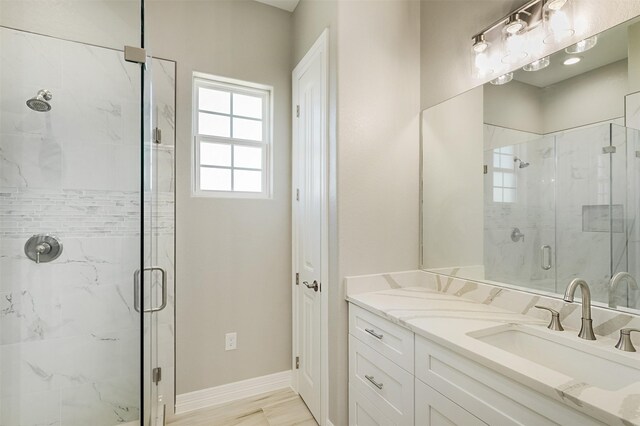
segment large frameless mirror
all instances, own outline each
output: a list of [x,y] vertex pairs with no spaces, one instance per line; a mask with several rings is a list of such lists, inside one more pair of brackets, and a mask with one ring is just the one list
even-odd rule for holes
[[[640,279],[640,213],[638,191],[640,180],[640,76],[640,19],[634,19],[539,60],[423,112],[422,268],[430,271],[547,294],[562,294],[570,280],[577,277],[586,279],[598,304],[616,309],[638,311],[640,302],[636,281]],[[613,288],[610,283],[612,277],[622,272],[629,273]]]

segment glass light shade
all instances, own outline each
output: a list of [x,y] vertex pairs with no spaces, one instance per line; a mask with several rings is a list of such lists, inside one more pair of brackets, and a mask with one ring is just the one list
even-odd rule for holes
[[526,59],[529,54],[527,50],[528,45],[527,40],[526,34],[521,35],[517,34],[515,35],[507,36],[505,41],[506,51],[505,55],[502,58],[502,63],[510,65],[516,64]]
[[494,71],[489,55],[486,52],[476,54],[474,62],[475,70],[474,72],[477,78],[482,78],[491,75]]
[[547,26],[548,35],[544,40],[544,44],[553,44],[562,42],[575,34],[575,30],[572,26],[568,13],[564,10],[549,11]]
[[533,62],[524,66],[523,69],[524,71],[531,72],[542,70],[550,65],[550,58],[551,57],[547,56]]
[[566,53],[575,54],[585,52],[595,47],[598,41],[598,36],[594,36],[583,40],[565,49]]
[[511,73],[505,74],[495,79],[490,81],[491,84],[496,85],[503,85],[508,83],[512,81],[514,76],[512,72]]

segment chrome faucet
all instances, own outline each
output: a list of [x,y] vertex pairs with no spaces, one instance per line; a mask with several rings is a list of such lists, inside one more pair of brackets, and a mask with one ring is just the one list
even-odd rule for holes
[[582,302],[582,319],[581,328],[578,336],[583,339],[590,340],[596,340],[595,333],[594,335],[591,314],[591,296],[589,287],[586,281],[579,278],[576,278],[570,282],[565,292],[564,301],[569,303],[573,303],[576,289],[579,287],[581,288]]
[[634,290],[638,290],[638,286],[636,281],[633,276],[626,272],[620,272],[615,274],[610,281],[609,290],[609,307],[614,308],[618,307],[615,301],[615,293],[620,282],[626,280],[630,288]]

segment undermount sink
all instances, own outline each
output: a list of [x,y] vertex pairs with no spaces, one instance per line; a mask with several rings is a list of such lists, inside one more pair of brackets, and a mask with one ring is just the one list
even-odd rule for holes
[[587,342],[583,343],[567,337],[561,333],[539,329],[523,325],[509,324],[467,333],[471,337],[574,379],[598,388],[613,391],[621,389],[631,384],[640,382],[640,363],[630,358]]

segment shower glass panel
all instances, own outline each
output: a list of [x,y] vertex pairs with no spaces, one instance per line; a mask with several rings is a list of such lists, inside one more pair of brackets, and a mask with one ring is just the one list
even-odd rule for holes
[[634,260],[640,251],[640,235],[637,224],[640,200],[637,192],[640,182],[640,132],[610,123],[541,136],[485,125],[485,138],[489,149],[485,150],[485,162],[488,166],[485,181],[485,235],[484,255],[485,279],[553,293],[562,293],[571,280],[578,277],[586,279],[591,288],[593,300],[606,304],[614,303],[618,307],[638,308],[638,291],[624,283],[614,292],[610,292],[609,281],[617,272],[628,272],[635,277],[640,276],[639,266]]
[[[48,2],[0,1],[0,426],[58,425],[63,426],[112,426],[118,424],[140,424],[143,404],[146,415],[152,396],[142,397],[142,376],[150,376],[142,362],[154,342],[142,340],[142,317],[134,305],[133,278],[147,252],[153,245],[151,221],[143,231],[143,176],[149,173],[150,158],[144,156],[142,146],[151,144],[148,129],[150,106],[149,84],[143,97],[143,67],[124,61],[124,45],[141,46],[141,3],[137,1]],[[146,320],[145,334],[151,332],[154,325]],[[143,251],[142,234],[149,236]]]
[[[627,242],[628,251],[627,255],[628,271],[633,277],[640,278],[640,272],[640,192],[640,131],[633,129],[626,129],[626,140],[627,150],[626,154],[627,168],[627,198],[626,221],[628,244]],[[627,306],[630,308],[640,309],[640,290],[635,289],[631,289],[627,286],[626,290],[627,300],[627,304],[619,303],[619,306]],[[623,298],[625,293],[618,289],[615,293],[617,299],[621,293]]]
[[[612,161],[617,158],[624,158],[624,151],[615,154],[607,153],[604,149],[613,145],[610,125],[601,125],[566,132],[556,135],[558,174],[557,184],[558,194],[563,194],[558,200],[556,230],[557,234],[558,292],[562,291],[572,279],[579,277],[587,281],[591,289],[593,300],[607,302],[607,285],[612,273],[611,232],[610,210],[613,206],[615,217],[619,219],[616,226],[622,226],[620,204],[612,206]],[[623,228],[617,231],[623,233]]]

